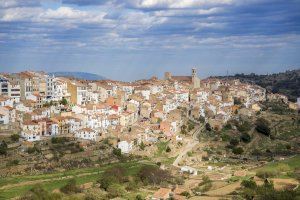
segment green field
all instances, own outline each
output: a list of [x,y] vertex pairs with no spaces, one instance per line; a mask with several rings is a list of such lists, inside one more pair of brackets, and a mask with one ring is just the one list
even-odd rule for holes
[[23,194],[29,190],[37,184],[41,184],[46,191],[52,191],[55,189],[61,188],[63,186],[73,177],[79,185],[90,182],[95,182],[99,178],[101,173],[107,169],[116,165],[124,166],[127,170],[128,175],[135,175],[142,166],[152,164],[148,162],[130,162],[126,163],[123,163],[111,164],[103,166],[90,168],[78,169],[68,171],[64,172],[59,172],[48,174],[35,175],[31,176],[26,175],[22,176],[16,176],[5,178],[0,179],[0,200],[9,199]]
[[275,175],[280,178],[296,178],[295,175],[297,169],[300,169],[300,155],[298,155],[291,158],[281,161],[270,163],[266,164],[266,165],[255,170],[257,172],[262,171],[273,172],[278,175]]

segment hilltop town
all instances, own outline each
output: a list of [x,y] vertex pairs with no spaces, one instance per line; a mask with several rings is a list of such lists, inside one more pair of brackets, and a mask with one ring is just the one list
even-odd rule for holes
[[[266,89],[254,84],[241,82],[236,79],[225,79],[209,78],[200,80],[194,67],[190,76],[174,76],[168,71],[161,80],[156,77],[146,80],[127,82],[109,80],[93,81],[83,80],[67,77],[57,77],[42,72],[26,71],[18,73],[0,75],[0,101],[1,177],[5,177],[56,172],[79,168],[95,167],[113,163],[143,162],[153,163],[163,171],[170,171],[173,177],[180,177],[184,175],[185,179],[162,185],[155,189],[144,191],[140,198],[157,199],[166,199],[171,197],[175,199],[186,199],[206,193],[206,196],[214,196],[238,195],[233,193],[240,186],[241,178],[256,175],[252,169],[260,167],[272,160],[283,160],[299,153],[299,117],[300,99],[296,103],[290,102],[285,95],[267,92]],[[289,183],[280,185],[299,185],[297,179],[291,179]],[[0,183],[0,191],[11,189]],[[223,181],[230,183],[228,191]],[[169,186],[176,185],[175,189]]]

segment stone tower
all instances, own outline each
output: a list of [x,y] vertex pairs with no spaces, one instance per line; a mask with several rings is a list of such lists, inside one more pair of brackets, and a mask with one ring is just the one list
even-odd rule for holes
[[172,78],[172,76],[170,72],[165,72],[165,78],[164,76],[165,80],[171,80]]
[[194,89],[200,88],[200,79],[197,75],[197,71],[196,68],[192,68],[192,84]]

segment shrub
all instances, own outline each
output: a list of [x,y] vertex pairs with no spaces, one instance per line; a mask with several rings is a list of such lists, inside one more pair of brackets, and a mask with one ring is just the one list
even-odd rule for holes
[[145,145],[142,141],[141,144],[139,146],[140,150],[144,150],[145,149]]
[[188,126],[188,130],[190,131],[194,129],[195,125],[194,127],[194,124],[190,123]]
[[278,175],[278,171],[274,169],[260,169],[262,170],[258,170],[256,173],[256,177],[257,176],[260,178],[267,179],[265,178],[270,178],[274,177]]
[[110,185],[116,183],[122,183],[126,177],[125,176],[125,172],[126,172],[125,168],[124,168],[120,166],[115,166],[115,167],[108,169],[103,173],[101,177],[97,182],[100,183],[100,188],[107,190]]
[[20,135],[18,134],[14,134],[10,136],[11,141],[15,142],[19,141]]
[[202,116],[200,116],[198,120],[200,123],[204,123],[205,122],[205,118]]
[[255,128],[257,132],[261,133],[267,136],[270,136],[271,132],[271,131],[269,127],[269,122],[263,118],[258,118],[256,121],[256,128]]
[[114,183],[112,184],[107,188],[108,196],[110,199],[114,198],[119,197],[126,193],[126,192],[123,186],[122,186],[118,184]]
[[39,150],[36,146],[32,147],[28,147],[27,149],[27,153],[32,154],[36,152],[40,152],[40,148]]
[[113,150],[113,154],[118,157],[121,157],[122,156],[121,149],[117,148],[114,148]]
[[205,127],[207,131],[212,131],[211,125],[208,123],[206,123]]
[[235,146],[237,146],[239,144],[239,140],[235,138],[232,138],[230,141],[230,145]]
[[35,185],[34,187],[27,192],[22,196],[18,199],[25,200],[57,200],[62,199],[61,194],[54,193],[50,193],[44,189],[43,189],[41,185]]
[[246,188],[255,189],[257,186],[256,182],[254,180],[250,179],[251,180],[243,180],[241,183],[242,186]]
[[180,195],[184,196],[188,198],[192,197],[191,196],[191,194],[187,191],[185,191],[180,194]]
[[79,187],[76,186],[76,181],[75,179],[71,179],[67,184],[60,189],[60,191],[66,194],[68,194],[77,193],[81,191]]
[[237,148],[233,148],[232,151],[234,154],[239,155],[243,153],[244,151],[242,147],[235,147]]
[[64,137],[52,137],[51,139],[51,143],[54,144],[64,144],[64,143],[69,141],[68,138]]
[[170,153],[168,152],[171,152],[171,148],[168,146],[167,145],[166,152]]
[[203,176],[202,178],[202,182],[197,185],[200,186],[204,185],[208,183],[211,183],[212,182],[208,176]]
[[63,97],[61,101],[60,100],[60,104],[65,105],[69,104],[68,103],[68,101]]
[[240,99],[235,97],[234,98],[234,105],[241,105],[242,103]]
[[229,141],[230,140],[230,136],[226,134],[222,134],[221,137],[222,141]]
[[247,121],[243,121],[241,125],[240,123],[237,127],[238,130],[243,133],[246,133],[251,130],[251,124]]
[[137,200],[144,200],[144,198],[139,194],[134,198]]
[[5,155],[6,157],[7,153],[8,147],[5,141],[2,141],[0,145],[0,155]]
[[140,179],[144,184],[159,184],[163,182],[166,182],[170,180],[171,176],[168,171],[163,170],[157,167],[158,166],[146,165],[148,166],[143,166],[138,173],[138,176]]
[[20,161],[16,159],[14,160],[12,160],[7,163],[6,166],[14,166],[18,165]]
[[251,136],[247,133],[242,133],[242,136],[241,134],[240,138],[244,143],[249,143],[251,140]]

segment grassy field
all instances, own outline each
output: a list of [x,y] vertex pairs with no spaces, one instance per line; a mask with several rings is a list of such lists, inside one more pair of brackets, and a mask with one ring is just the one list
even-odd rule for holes
[[157,149],[156,156],[158,157],[163,155],[166,151],[167,147],[169,143],[169,141],[165,142],[158,142],[157,145]]
[[257,172],[261,172],[263,171],[268,172],[272,172],[277,175],[276,176],[276,177],[283,178],[295,178],[296,169],[299,169],[300,167],[300,155],[298,155],[291,158],[281,161],[270,163],[269,163],[266,165],[255,170]]
[[139,162],[129,162],[125,163],[112,164],[99,167],[79,169],[72,170],[64,172],[59,172],[48,174],[37,175],[29,176],[17,176],[6,178],[0,179],[0,200],[9,199],[23,194],[37,184],[41,184],[46,191],[52,191],[55,189],[61,188],[63,186],[73,177],[79,185],[90,182],[95,182],[99,178],[101,173],[107,169],[115,165],[120,165],[128,169],[127,173],[130,175],[136,174],[141,167],[151,163]]

